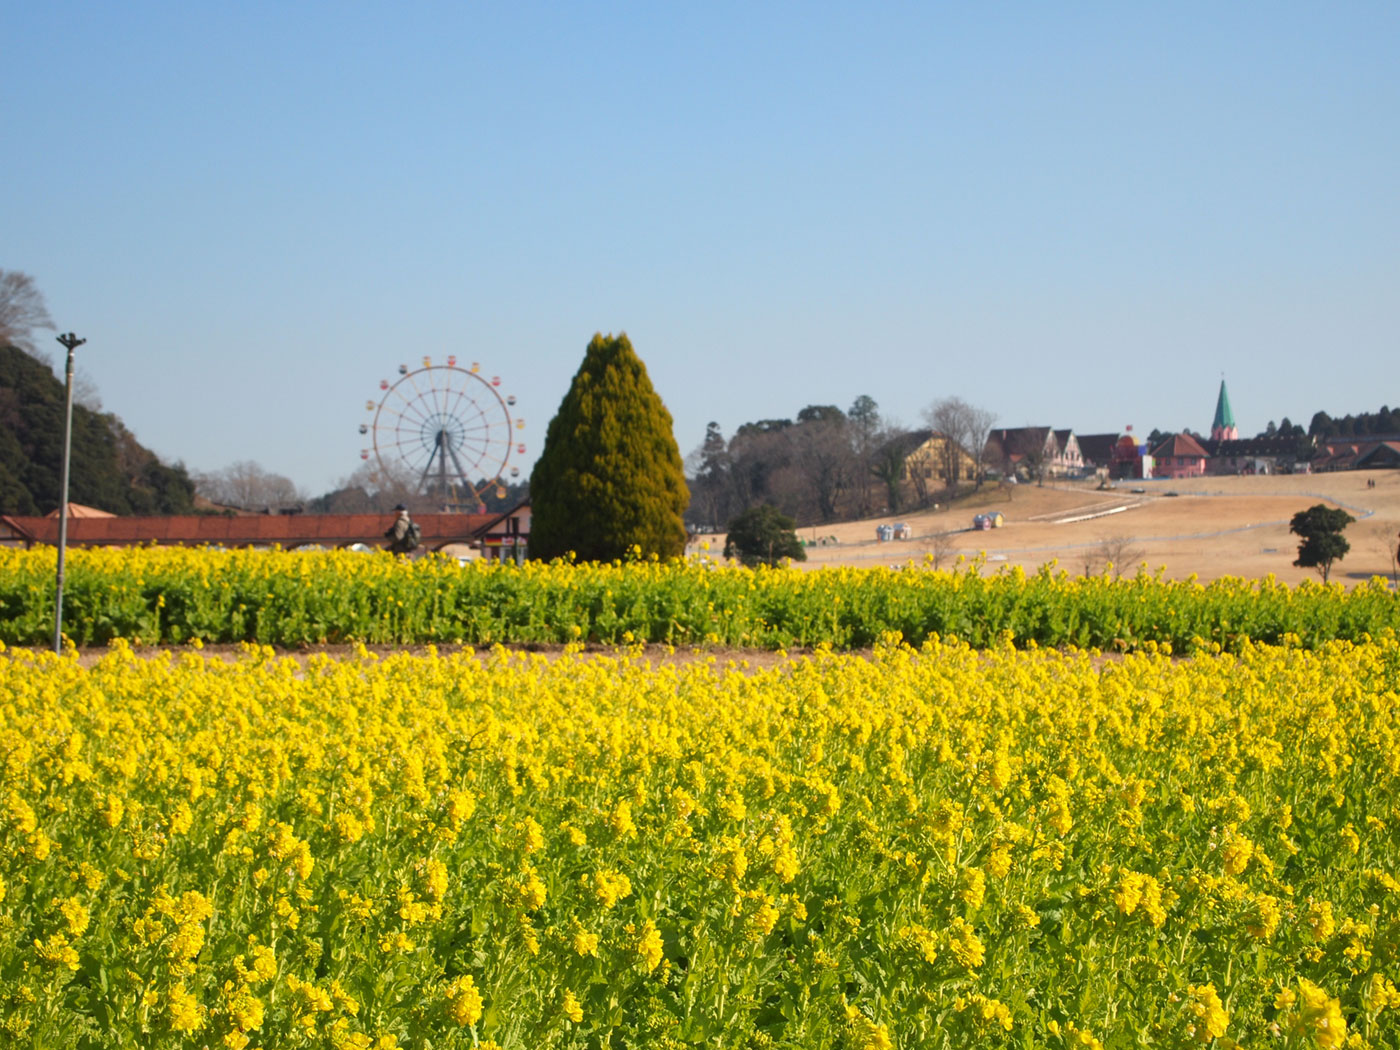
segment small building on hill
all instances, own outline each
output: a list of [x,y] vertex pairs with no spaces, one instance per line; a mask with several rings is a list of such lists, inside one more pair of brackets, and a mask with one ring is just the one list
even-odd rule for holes
[[1169,436],[1151,451],[1153,476],[1161,478],[1186,478],[1204,476],[1210,455],[1194,436],[1185,432]]
[[1294,472],[1299,456],[1299,439],[1293,438],[1266,437],[1231,440],[1207,439],[1199,443],[1208,455],[1206,470],[1210,475],[1262,475]]
[[1139,443],[1130,425],[1125,433],[1118,438],[1111,451],[1109,467],[1109,476],[1116,480],[1149,479],[1154,478],[1153,458],[1145,443]]
[[523,564],[527,557],[531,515],[531,502],[527,499],[515,507],[492,518],[477,530],[477,539],[483,560]]
[[1330,437],[1319,440],[1317,452],[1312,461],[1312,470],[1316,472],[1361,469],[1400,468],[1400,434],[1379,434],[1363,436]]
[[1017,475],[1026,480],[1072,476],[1083,472],[1085,462],[1072,430],[1056,430],[1048,426],[1039,427],[999,428],[989,433],[983,459],[984,464],[990,469],[1000,470],[1004,475]]
[[975,478],[977,467],[975,459],[962,446],[942,432],[924,429],[912,432],[909,436],[910,449],[904,460],[906,476],[911,476],[917,471],[926,479],[938,479],[950,485],[960,480]]
[[1065,475],[1076,477],[1083,475],[1086,466],[1079,440],[1071,429],[1057,429],[1054,431],[1057,453],[1054,467]]
[[1114,450],[1120,439],[1119,433],[1102,433],[1104,434],[1077,435],[1077,444],[1085,469],[1090,471],[1099,470],[1111,470],[1114,458]]

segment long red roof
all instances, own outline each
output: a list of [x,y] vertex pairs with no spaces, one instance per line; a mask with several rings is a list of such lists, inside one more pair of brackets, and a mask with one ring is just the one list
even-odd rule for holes
[[[77,546],[122,546],[152,543],[164,545],[279,546],[286,548],[315,544],[334,548],[355,543],[383,545],[385,531],[393,524],[394,514],[314,515],[197,515],[148,517],[69,518],[67,543]],[[474,541],[481,530],[500,516],[493,514],[426,514],[413,516],[421,528],[424,547],[433,548]],[[3,516],[0,521],[21,542],[57,544],[59,522],[55,517]]]

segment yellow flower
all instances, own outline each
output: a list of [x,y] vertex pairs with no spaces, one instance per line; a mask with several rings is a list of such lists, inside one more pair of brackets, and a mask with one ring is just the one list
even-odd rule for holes
[[245,990],[236,991],[228,1004],[229,1017],[236,1027],[243,1033],[261,1028],[265,1018],[263,1002]]
[[662,960],[663,954],[663,943],[658,929],[652,920],[647,919],[644,924],[641,937],[638,942],[637,948],[644,970],[649,973],[656,969]]
[[115,827],[121,822],[125,811],[125,804],[122,799],[115,795],[109,793],[106,797],[105,801],[99,812],[105,824],[109,827]]
[[619,900],[628,897],[633,890],[627,875],[604,869],[594,873],[592,877],[592,887],[595,895],[605,908],[611,909]]
[[[1304,978],[1299,978],[1296,998],[1290,994],[1288,1002],[1284,1004],[1285,1011],[1284,1024],[1290,1031],[1308,1036],[1319,1046],[1327,1050],[1343,1047],[1347,1040],[1347,1025],[1338,1000],[1329,996],[1321,987]],[[1283,999],[1282,992],[1276,1000],[1276,1006]]]
[[984,873],[978,869],[968,869],[963,872],[960,880],[961,884],[958,894],[959,898],[971,909],[980,908],[984,902],[986,881]]
[[63,967],[74,972],[78,971],[80,959],[78,953],[70,945],[65,935],[61,933],[54,933],[46,940],[35,939],[34,944],[36,953],[43,962],[54,967]]
[[481,1018],[483,1011],[483,1001],[471,975],[467,974],[455,978],[448,986],[445,992],[445,998],[448,1015],[454,1023],[460,1026],[474,1026]]
[[1226,842],[1222,851],[1222,857],[1225,873],[1231,876],[1237,876],[1245,870],[1254,854],[1255,848],[1253,842],[1243,835],[1232,829],[1228,834]]
[[543,830],[542,826],[531,817],[527,816],[517,824],[517,828],[521,833],[522,850],[527,854],[536,852],[543,848],[544,843]]
[[1205,1043],[1214,1038],[1223,1037],[1229,1021],[1229,1015],[1225,1010],[1217,992],[1211,983],[1198,986],[1188,986],[1187,1014],[1190,1019],[1191,1033],[1198,1042]]
[[985,947],[971,925],[962,919],[954,917],[950,923],[946,935],[946,943],[949,950],[963,969],[972,970],[981,966],[985,958]]
[[448,794],[447,812],[448,818],[454,830],[459,829],[464,822],[472,816],[475,811],[477,803],[476,796],[469,790],[455,789]]
[[876,1023],[856,1007],[846,1004],[845,1011],[852,1044],[858,1050],[892,1050],[893,1043],[886,1025]]
[[581,1023],[583,1017],[583,1011],[580,1003],[572,990],[566,990],[561,1009],[567,1020],[575,1024]]
[[58,905],[68,927],[68,933],[74,937],[80,937],[87,929],[90,922],[90,913],[88,908],[75,897],[68,897]]
[[1011,865],[1011,851],[1009,846],[1004,844],[994,847],[988,857],[985,867],[987,873],[998,879],[1005,878],[1009,873]]
[[625,838],[636,837],[636,826],[633,820],[630,802],[624,799],[617,802],[609,821],[612,827],[619,838]]
[[1013,1021],[1008,1007],[999,1001],[976,993],[966,997],[959,997],[955,1002],[954,1007],[957,1012],[969,1012],[978,1028],[999,1027],[1008,1032],[1013,1028]]
[[197,999],[187,991],[182,981],[172,986],[168,994],[166,1006],[171,1028],[177,1032],[192,1033],[203,1027],[204,1021],[204,1012]]
[[575,953],[580,956],[596,956],[599,942],[598,934],[587,931],[580,927],[575,930],[572,941],[572,947]]
[[779,911],[770,900],[764,900],[759,906],[752,919],[752,925],[755,932],[761,936],[765,936],[772,932],[780,915]]
[[1326,900],[1315,900],[1310,897],[1308,901],[1309,907],[1304,920],[1314,941],[1324,941],[1330,938],[1335,931],[1336,926],[1331,903]]

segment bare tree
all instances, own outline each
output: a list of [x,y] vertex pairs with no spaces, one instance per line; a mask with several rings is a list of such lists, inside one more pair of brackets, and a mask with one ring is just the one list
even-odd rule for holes
[[286,508],[300,505],[306,501],[304,495],[290,479],[282,475],[267,471],[256,462],[244,460],[209,474],[198,474],[194,477],[197,493],[215,503],[247,510]]
[[910,484],[916,506],[921,509],[928,507],[932,501],[929,490],[929,481],[933,471],[929,464],[927,457],[918,456],[912,457],[906,455],[904,460],[905,474]]
[[1024,427],[1015,432],[1008,453],[1019,456],[1019,463],[1026,471],[1029,478],[1035,480],[1038,486],[1043,486],[1048,464],[1047,459],[1048,428],[1034,427]]
[[1134,546],[1131,538],[1121,535],[1103,537],[1096,546],[1084,549],[1084,568],[1086,576],[1097,575],[1106,572],[1111,567],[1114,579],[1120,579],[1125,568],[1140,563],[1146,554],[1141,548]]
[[1396,543],[1400,538],[1392,532],[1393,522],[1372,522],[1368,533],[1377,551],[1383,551],[1387,562],[1387,570],[1391,576],[1393,586],[1400,587],[1400,546]]
[[968,405],[965,420],[965,429],[966,446],[975,463],[975,472],[976,488],[981,489],[985,476],[985,462],[988,438],[997,420],[996,412],[978,406]]
[[966,414],[970,407],[958,397],[947,397],[933,403],[924,410],[924,418],[937,434],[941,434],[943,439],[939,447],[938,468],[949,490],[955,490],[958,478],[960,461],[958,454],[967,425]]
[[934,570],[939,570],[943,565],[954,554],[953,539],[953,533],[949,531],[939,531],[927,537],[925,550],[926,557]]
[[838,409],[839,416],[825,414],[809,416],[789,431],[792,448],[792,461],[799,471],[816,503],[816,512],[823,522],[832,521],[837,515],[839,503],[852,478],[854,457],[847,431],[848,423]]
[[983,477],[987,440],[997,416],[991,411],[968,403],[957,397],[948,397],[934,402],[924,412],[925,418],[933,429],[942,433],[946,439],[940,449],[940,468],[948,488],[955,489],[965,456],[973,461],[972,478],[980,489]]
[[53,330],[54,326],[41,293],[30,275],[22,272],[0,270],[0,344],[11,345],[45,361],[52,360],[40,352],[32,339],[35,329]]

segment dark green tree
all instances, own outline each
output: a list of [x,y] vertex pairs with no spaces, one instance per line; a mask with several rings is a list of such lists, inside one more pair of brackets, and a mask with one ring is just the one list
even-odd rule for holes
[[683,516],[689,497],[671,416],[652,386],[645,367],[625,334],[615,336],[596,334],[589,344],[583,361],[548,428],[543,449],[530,477],[531,511],[530,557],[547,560],[572,553],[583,561],[608,561],[629,556],[637,546],[643,556],[676,557],[683,553],[686,539]]
[[725,558],[736,558],[745,566],[752,567],[762,564],[774,566],[786,559],[806,561],[805,551],[795,533],[795,522],[773,506],[765,504],[749,508],[729,522],[724,552]]
[[1308,435],[1314,437],[1326,437],[1336,433],[1335,425],[1328,413],[1320,410],[1314,414],[1308,427]]
[[[49,366],[13,345],[0,347],[0,513],[44,514],[58,507],[66,393]],[[69,500],[117,514],[173,514],[193,512],[194,485],[182,465],[163,465],[153,453],[141,446],[115,415],[95,413],[79,403],[74,405]]]
[[885,486],[887,498],[887,511],[892,514],[899,512],[901,503],[900,483],[905,478],[907,454],[912,446],[909,432],[898,426],[891,426],[882,430],[878,437],[870,468],[872,474]]
[[1303,538],[1298,548],[1298,558],[1293,562],[1294,566],[1317,569],[1325,583],[1328,579],[1332,563],[1343,558],[1351,547],[1342,534],[1347,525],[1357,520],[1344,510],[1318,504],[1294,515],[1290,523],[1290,531]]
[[707,426],[703,444],[692,453],[686,462],[692,471],[689,487],[691,498],[687,513],[687,520],[706,529],[713,530],[729,516],[732,488],[731,468],[732,464],[727,442],[723,436],[719,423],[711,421]]

